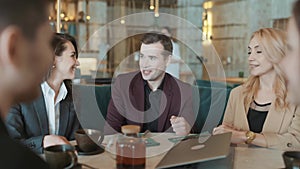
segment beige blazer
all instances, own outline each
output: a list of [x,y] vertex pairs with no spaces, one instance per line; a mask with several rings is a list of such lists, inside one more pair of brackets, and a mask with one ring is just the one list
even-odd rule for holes
[[[292,105],[287,110],[283,111],[279,111],[275,110],[274,104],[271,104],[271,106],[265,121],[263,128],[262,133],[266,140],[268,148],[274,148],[284,150],[296,150],[294,149],[300,150],[300,108]],[[247,119],[247,115],[249,106],[245,107],[244,104],[244,95],[242,91],[244,87],[240,86],[231,91],[231,92],[225,113],[223,121],[224,124],[230,125],[236,129],[244,131],[249,131],[249,127]]]

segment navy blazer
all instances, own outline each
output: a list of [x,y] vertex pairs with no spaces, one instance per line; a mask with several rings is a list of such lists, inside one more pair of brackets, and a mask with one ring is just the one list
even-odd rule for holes
[[[24,103],[18,104],[12,107],[7,115],[6,124],[8,131],[9,135],[14,139],[18,140],[28,147],[33,151],[37,153],[43,153],[43,139],[45,135],[49,135],[49,131],[48,118],[43,93],[41,96],[37,99],[31,103]],[[74,139],[74,133],[80,126],[74,107],[71,95],[71,91],[68,91],[66,98],[60,102],[59,134],[58,135],[66,137],[69,141]]]
[[[112,86],[112,96],[108,108],[107,116],[106,117],[105,134],[109,134],[121,131],[121,125],[131,124],[138,125],[143,129],[144,109],[144,81],[140,72],[135,72],[124,74],[119,75],[116,79]],[[181,116],[185,118],[193,128],[193,126],[195,121],[196,113],[199,107],[199,99],[198,92],[193,90],[195,89],[192,86],[177,79],[166,73],[164,81],[163,90],[164,96],[162,96],[160,103],[161,103],[158,121],[157,131],[152,132],[161,132],[165,131],[172,132],[170,120],[171,116]],[[193,133],[194,128],[192,130]]]

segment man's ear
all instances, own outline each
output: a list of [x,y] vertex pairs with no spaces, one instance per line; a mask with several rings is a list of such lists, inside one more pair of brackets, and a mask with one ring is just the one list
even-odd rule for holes
[[167,62],[166,66],[167,66],[171,63],[172,57],[172,55],[169,55],[167,58]]
[[1,64],[8,65],[13,65],[11,64],[18,66],[20,60],[19,59],[21,58],[19,58],[22,51],[21,49],[23,48],[22,46],[23,40],[21,40],[22,34],[21,30],[19,28],[12,26],[10,26],[6,28],[1,32],[0,33],[0,60]]

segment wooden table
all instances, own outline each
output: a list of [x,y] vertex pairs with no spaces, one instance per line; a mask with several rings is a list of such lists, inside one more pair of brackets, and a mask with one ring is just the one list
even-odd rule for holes
[[[234,166],[235,169],[254,169],[252,168],[259,169],[275,169],[284,168],[284,164],[281,155],[284,152],[277,150],[255,147],[247,147],[244,145],[240,145],[235,147]],[[154,136],[150,137],[162,144],[160,146],[152,147],[147,147],[147,151],[146,168],[152,169],[156,166],[166,153],[166,150],[170,149],[174,145],[167,139],[176,135],[172,134],[172,133],[168,133],[164,135]],[[101,154],[86,156],[78,156],[78,161],[81,163],[87,164],[93,167],[103,169],[111,169],[115,168],[115,164],[114,155],[107,151]],[[107,145],[110,139],[107,139],[110,137],[105,137],[104,142],[103,140],[103,145]],[[84,166],[83,169],[87,169]]]

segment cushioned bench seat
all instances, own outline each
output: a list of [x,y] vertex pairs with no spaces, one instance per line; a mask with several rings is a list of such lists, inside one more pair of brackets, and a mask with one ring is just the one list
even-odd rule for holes
[[[111,85],[88,85],[82,86],[74,85],[74,89],[73,93],[75,97],[73,101],[81,103],[79,105],[75,103],[76,105],[76,110],[81,121],[85,121],[84,122],[83,126],[88,125],[89,127],[101,129],[103,128],[108,106],[111,96]],[[198,86],[193,86],[198,89],[200,96],[200,102],[199,111],[195,112],[197,117],[195,122],[196,128],[198,133],[203,129],[205,123],[207,123],[204,130],[210,130],[210,128],[220,123],[221,122],[232,87],[230,86],[226,86],[221,83],[205,81],[201,81],[197,80]],[[99,115],[99,110],[103,117],[95,117]],[[211,119],[207,122],[206,121],[207,119]],[[94,106],[97,105],[97,108]],[[98,122],[101,121],[101,124]]]

